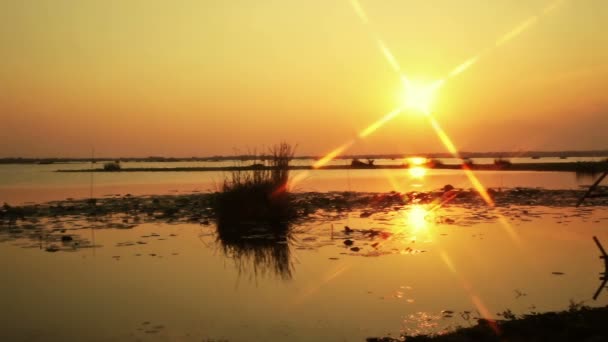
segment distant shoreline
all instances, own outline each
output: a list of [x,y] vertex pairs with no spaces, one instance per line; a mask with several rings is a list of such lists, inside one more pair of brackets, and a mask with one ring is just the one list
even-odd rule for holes
[[[248,161],[259,160],[262,155],[234,155],[230,156],[185,157],[165,157],[161,156],[139,157],[97,157],[93,158],[89,157],[81,158],[47,157],[28,158],[18,157],[8,157],[0,158],[0,164],[56,164],[64,163],[118,161],[125,162],[211,162],[232,161],[236,160],[241,161]],[[608,150],[586,150],[584,151],[547,151],[503,152],[461,152],[460,154],[463,159],[477,158],[530,158],[534,159],[549,158],[563,158],[561,159],[587,157],[591,158],[604,157],[608,157]],[[402,159],[410,157],[425,157],[430,159],[443,158],[454,158],[450,153],[406,153],[404,154],[378,154],[356,155],[343,155],[336,158],[340,160],[361,159]],[[306,156],[297,156],[293,159],[300,160],[308,159],[317,160],[322,156],[316,156],[308,155]]]
[[[608,162],[562,162],[560,163],[520,163],[502,164],[498,165],[494,164],[469,164],[465,167],[472,170],[489,171],[543,171],[566,172],[577,172],[594,174],[608,171]],[[119,170],[104,170],[103,168],[85,169],[77,169],[73,170],[65,169],[56,170],[56,172],[65,172],[69,173],[80,172],[174,172],[226,172],[239,171],[270,170],[272,167],[262,166],[225,166],[221,167],[178,167],[172,168],[168,167],[150,168],[123,168]],[[312,166],[290,166],[289,170],[363,170],[386,169],[408,169],[409,165],[380,165],[362,166],[340,165],[329,165],[316,168]],[[454,164],[440,164],[428,168],[435,169],[454,170],[461,169],[465,166]]]

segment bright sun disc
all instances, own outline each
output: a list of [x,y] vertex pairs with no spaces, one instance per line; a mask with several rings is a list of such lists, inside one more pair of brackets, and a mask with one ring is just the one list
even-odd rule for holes
[[403,78],[404,87],[403,102],[404,108],[417,111],[427,115],[430,114],[431,106],[435,96],[436,91],[443,85],[444,81],[440,80],[429,84],[424,84],[410,80],[404,77]]

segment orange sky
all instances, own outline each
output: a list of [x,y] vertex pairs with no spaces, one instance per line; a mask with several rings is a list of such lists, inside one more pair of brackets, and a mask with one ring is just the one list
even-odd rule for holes
[[[284,140],[298,145],[298,154],[323,154],[356,136],[362,129],[400,105],[403,84],[378,47],[374,34],[382,38],[407,78],[430,81],[445,78],[456,66],[481,53],[479,61],[440,88],[432,111],[459,149],[470,151],[515,150],[608,149],[608,2],[603,0],[564,1],[452,0],[359,0],[370,23],[365,26],[349,0],[216,0],[161,1],[157,0],[3,0],[0,5],[0,156],[88,156],[93,146],[101,156],[200,156],[244,152]],[[354,145],[348,153],[396,153],[441,152],[445,149],[424,117],[408,111]]]

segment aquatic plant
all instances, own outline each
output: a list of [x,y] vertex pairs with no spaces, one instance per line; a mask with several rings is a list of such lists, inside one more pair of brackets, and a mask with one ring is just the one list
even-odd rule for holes
[[217,225],[217,238],[224,253],[233,259],[239,272],[250,268],[255,276],[269,272],[285,279],[290,279],[292,267],[288,242],[290,234],[290,220],[294,218],[297,211],[291,204],[292,199],[288,191],[289,171],[289,164],[294,154],[294,148],[285,142],[270,148],[269,154],[255,159],[251,168],[235,170],[225,179],[222,187],[215,199],[215,210]]
[[289,171],[289,164],[294,155],[294,147],[284,142],[270,149],[270,154],[261,156],[253,161],[253,167],[246,169],[240,169],[233,171],[224,180],[221,190],[216,196],[215,207],[217,221],[223,224],[236,223],[251,221],[259,223],[275,223],[285,222],[294,216],[290,203],[290,195],[288,191]]

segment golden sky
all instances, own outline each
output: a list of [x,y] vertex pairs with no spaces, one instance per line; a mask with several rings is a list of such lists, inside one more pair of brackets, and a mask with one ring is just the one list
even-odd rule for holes
[[[403,83],[378,46],[376,36],[382,39],[407,78],[430,82],[441,79],[464,62],[479,55],[477,62],[443,85],[434,103],[433,113],[459,149],[466,151],[608,149],[608,1],[602,0],[418,0],[358,0],[369,22],[365,25],[349,0],[3,0],[0,4],[0,156],[88,156],[92,147],[104,156],[200,156],[244,152],[284,140],[298,145],[298,154],[322,154],[353,138],[364,128],[400,105]],[[356,144],[347,153],[396,153],[441,152],[445,149],[423,116],[408,111]]]

